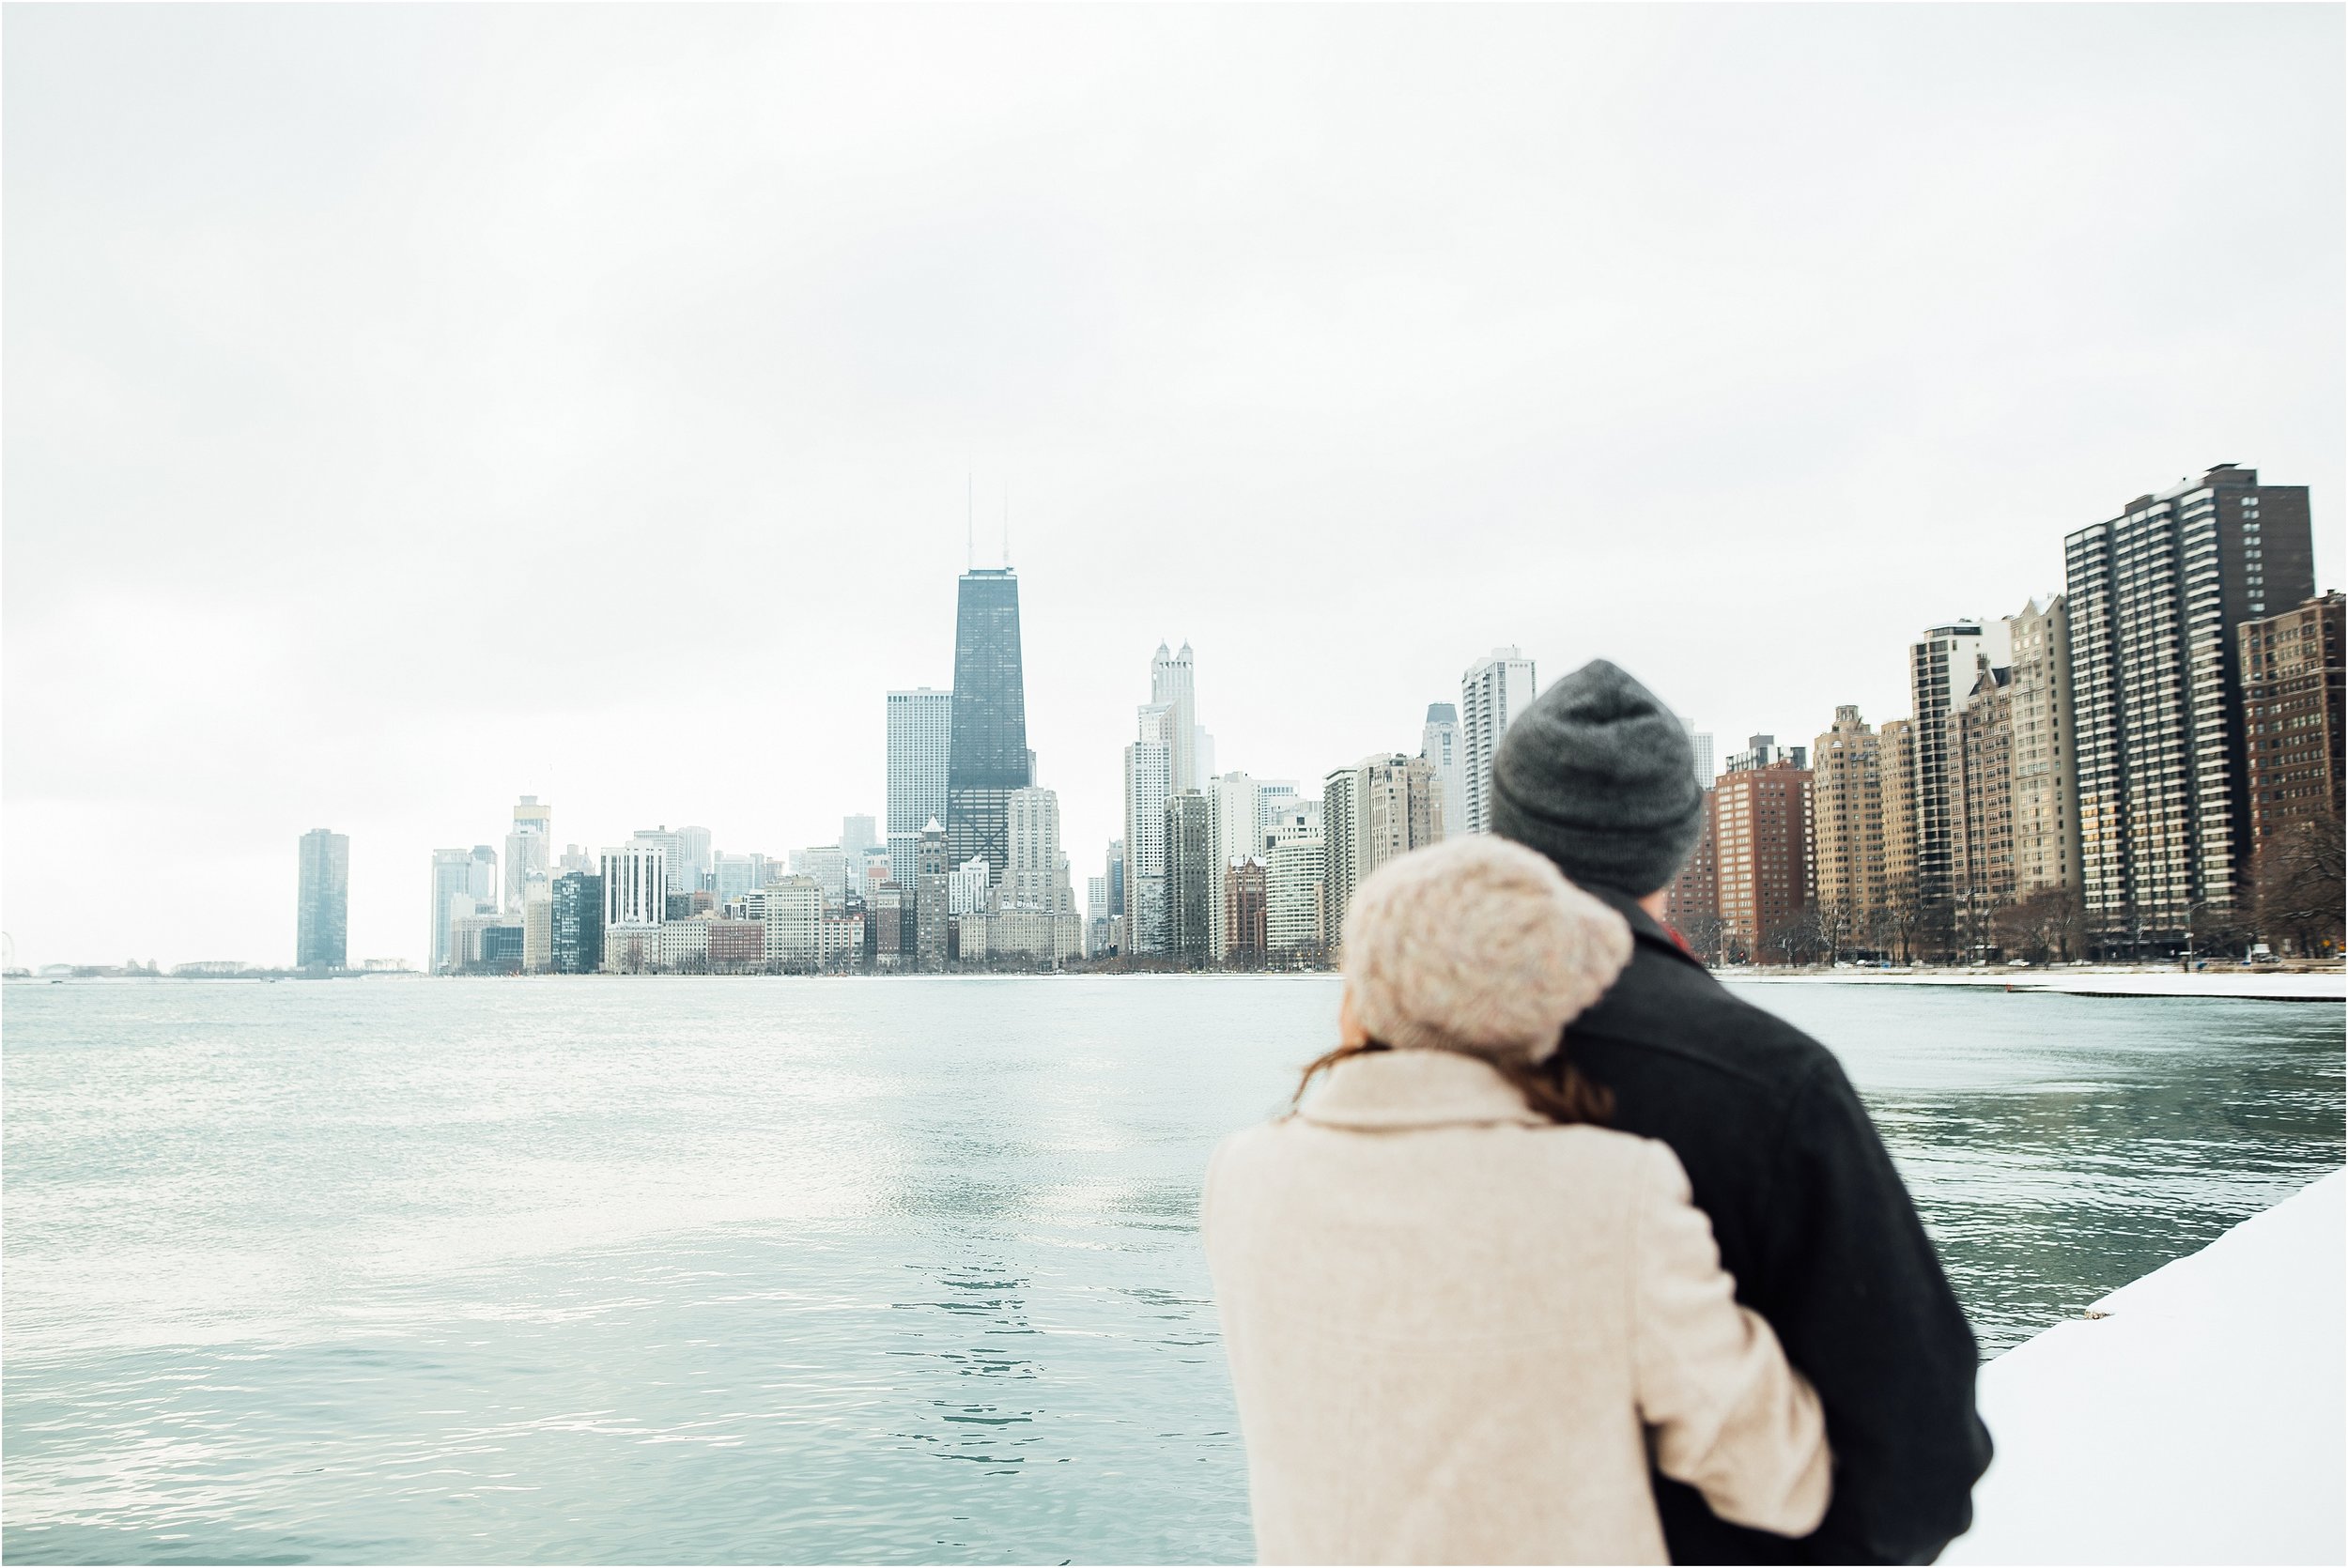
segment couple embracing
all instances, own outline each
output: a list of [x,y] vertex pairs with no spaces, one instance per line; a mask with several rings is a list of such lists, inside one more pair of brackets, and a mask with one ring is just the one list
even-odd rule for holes
[[1847,1079],[1823,1046],[1723,991],[1662,922],[1662,897],[1699,836],[1703,804],[1684,728],[1643,685],[1601,660],[1555,684],[1508,730],[1492,767],[1493,837],[1455,839],[1393,861],[1365,883],[1347,915],[1340,1041],[1306,1072],[1293,1114],[1227,1139],[1209,1168],[1202,1222],[1244,1430],[1258,1548],[1265,1561],[1926,1562],[1965,1528],[1990,1443],[1973,1407],[1977,1346],[1901,1180]]

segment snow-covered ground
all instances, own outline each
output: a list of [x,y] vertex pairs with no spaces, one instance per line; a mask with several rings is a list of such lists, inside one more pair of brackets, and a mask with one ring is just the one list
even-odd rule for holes
[[2337,1172],[2184,1258],[2103,1298],[2085,1319],[2055,1327],[1985,1366],[1979,1386],[1982,1409],[1999,1448],[1995,1463],[1976,1492],[1976,1526],[1940,1559],[1950,1563],[2342,1563],[2348,1548],[2348,1173]]
[[2340,972],[2294,973],[2227,969],[2188,973],[2173,969],[2062,967],[2054,969],[1903,970],[1845,970],[1773,973],[1726,969],[1714,972],[1724,980],[1753,984],[1833,984],[1965,986],[2093,995],[2249,998],[2330,1001],[2348,1000],[2348,975]]

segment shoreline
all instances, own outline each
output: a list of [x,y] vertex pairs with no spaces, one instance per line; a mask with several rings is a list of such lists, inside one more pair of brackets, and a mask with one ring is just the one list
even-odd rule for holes
[[2340,1478],[2348,1471],[2348,1412],[2340,1402],[2347,1335],[2348,1171],[2336,1170],[2188,1254],[2100,1299],[2078,1319],[2056,1325],[1983,1366],[1979,1404],[1999,1453],[1975,1492],[1975,1526],[1940,1558],[1948,1563],[2340,1562],[2348,1552]]

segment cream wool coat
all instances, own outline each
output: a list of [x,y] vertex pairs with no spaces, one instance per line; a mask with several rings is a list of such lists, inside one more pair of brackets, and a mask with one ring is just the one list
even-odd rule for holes
[[1723,1518],[1795,1536],[1815,1528],[1829,1501],[1831,1466],[1818,1403],[1761,1319],[1739,1307],[1678,1161],[1664,1145],[1595,1128],[1556,1126],[1529,1110],[1506,1080],[1477,1059],[1434,1050],[1400,1050],[1350,1057],[1334,1067],[1299,1115],[1234,1134],[1216,1149],[1206,1182],[1202,1224],[1245,1442],[1258,1551],[1263,1562],[1664,1562],[1667,1558],[1649,1483],[1649,1463],[1699,1488]]

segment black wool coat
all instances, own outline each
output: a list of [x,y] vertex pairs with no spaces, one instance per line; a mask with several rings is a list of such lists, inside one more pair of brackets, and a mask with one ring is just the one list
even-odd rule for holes
[[1674,1562],[1927,1563],[1971,1522],[1970,1490],[1990,1461],[1991,1442],[1974,1407],[1978,1347],[1909,1196],[1861,1102],[1832,1054],[1802,1032],[1732,995],[1628,896],[1591,888],[1630,919],[1636,938],[1631,963],[1611,990],[1567,1030],[1564,1055],[1614,1097],[1613,1127],[1667,1143],[1689,1173],[1695,1204],[1707,1214],[1739,1301],[1769,1320],[1790,1360],[1818,1391],[1834,1455],[1833,1501],[1818,1530],[1793,1541],[1720,1521],[1692,1488],[1655,1475],[1656,1498]]

